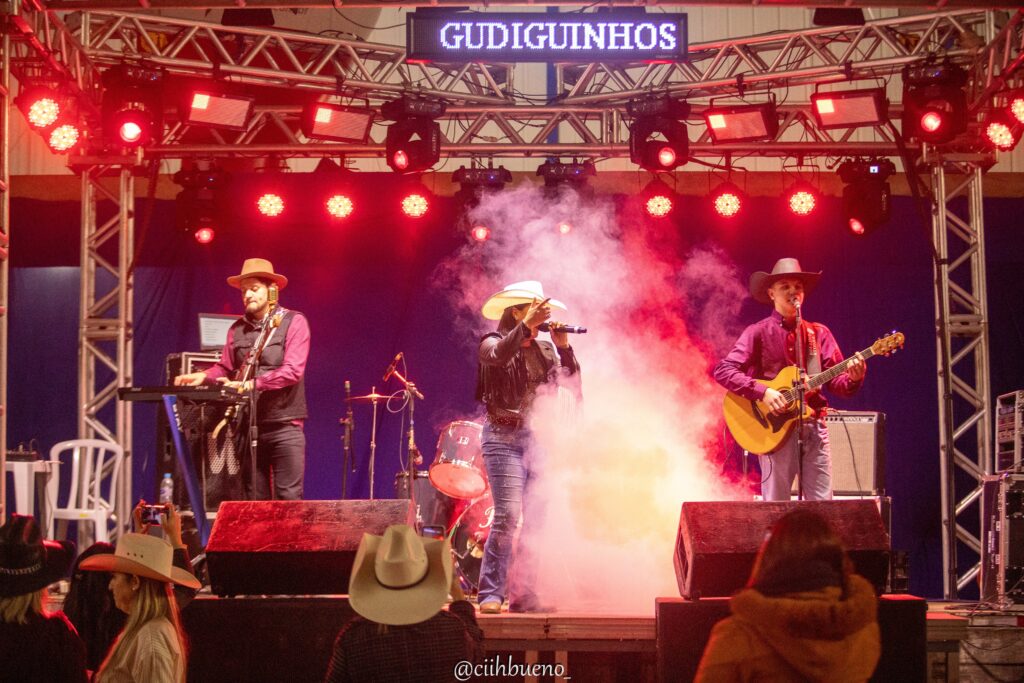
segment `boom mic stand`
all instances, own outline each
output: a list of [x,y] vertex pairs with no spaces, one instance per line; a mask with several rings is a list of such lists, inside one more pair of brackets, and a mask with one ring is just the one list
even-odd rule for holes
[[397,378],[404,387],[408,401],[409,411],[409,425],[407,435],[407,477],[410,502],[413,510],[417,511],[417,522],[420,522],[415,493],[415,483],[416,465],[423,461],[415,444],[414,425],[415,399],[424,400],[424,395],[416,388],[415,384],[407,379],[403,373],[392,367],[385,376],[385,381],[391,377]]
[[354,422],[351,397],[351,384],[350,380],[346,380],[344,385],[345,389],[347,409],[346,416],[339,421],[343,426],[343,458],[341,496],[342,501],[347,499],[347,477],[350,464],[351,463],[354,471],[355,462],[352,454],[352,443],[354,428]]
[[804,500],[803,487],[803,461],[805,450],[804,426],[805,422],[805,393],[806,383],[804,335],[800,298],[794,298],[792,302],[796,311],[796,332],[795,336],[796,358],[799,371],[798,375],[799,379],[797,384],[798,406],[798,418],[797,427],[798,431],[797,444],[798,465],[797,472],[797,500]]

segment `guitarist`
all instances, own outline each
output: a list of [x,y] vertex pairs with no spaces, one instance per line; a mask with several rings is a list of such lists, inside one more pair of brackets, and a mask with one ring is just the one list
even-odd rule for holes
[[[246,313],[230,327],[220,361],[208,370],[175,377],[175,385],[198,385],[217,382],[247,393],[255,389],[258,393],[257,411],[258,443],[255,467],[243,467],[243,476],[247,497],[251,500],[268,500],[272,497],[281,500],[302,499],[305,445],[303,425],[307,415],[304,382],[304,375],[310,342],[310,331],[307,319],[301,313],[276,306],[277,292],[288,284],[288,278],[274,272],[271,262],[264,259],[246,259],[239,275],[227,278],[228,284],[241,290]],[[268,326],[268,338],[259,359],[254,378],[242,381],[240,375],[265,322]]]
[[[830,330],[823,324],[804,321],[802,326],[796,325],[797,305],[802,306],[805,297],[817,284],[822,273],[805,272],[796,258],[782,258],[777,261],[771,273],[755,272],[750,279],[750,293],[756,301],[773,306],[769,316],[747,327],[726,357],[715,366],[713,373],[716,381],[728,390],[750,400],[762,400],[776,415],[793,408],[778,390],[755,383],[755,378],[772,379],[785,367],[798,364],[797,344],[802,342],[804,369],[810,374],[821,372],[843,361],[843,355]],[[832,497],[830,452],[827,429],[823,419],[828,404],[821,392],[808,392],[805,399],[817,417],[804,423],[804,450],[802,466],[802,493],[805,500],[826,500]],[[770,455],[759,456],[762,478],[762,495],[765,501],[789,501],[793,481],[799,469],[798,429],[794,429],[781,446]],[[833,393],[845,397],[853,395],[861,387],[867,367],[860,357],[856,357],[845,372],[837,376],[826,385]]]

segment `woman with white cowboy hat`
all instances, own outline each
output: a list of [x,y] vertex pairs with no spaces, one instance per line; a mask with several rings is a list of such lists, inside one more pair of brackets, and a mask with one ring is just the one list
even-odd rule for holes
[[0,527],[0,681],[43,681],[84,683],[87,679],[85,664],[85,647],[75,630],[62,612],[46,614],[47,586],[64,578],[74,555],[74,545],[66,540],[58,543],[43,540],[39,527],[32,517],[14,514],[8,523]]
[[[481,338],[478,351],[478,378],[476,398],[487,406],[487,419],[482,434],[482,451],[495,508],[492,525],[484,548],[478,597],[481,613],[499,613],[506,597],[510,597],[509,610],[514,611],[537,611],[541,609],[533,587],[535,562],[522,551],[522,540],[531,534],[531,511],[538,503],[529,496],[532,482],[528,453],[533,441],[528,422],[533,401],[539,386],[554,380],[559,374],[578,377],[580,368],[566,334],[556,326],[549,328],[552,342],[536,340],[540,326],[551,318],[552,309],[567,310],[562,302],[545,296],[541,283],[537,281],[523,281],[508,285],[484,302],[482,313],[486,319],[498,321],[497,331]],[[521,513],[523,518],[515,581],[509,581],[514,536]]]
[[173,566],[173,548],[166,540],[143,534],[129,533],[120,537],[114,554],[95,555],[79,564],[79,570],[113,572],[110,587],[116,607],[128,615],[125,627],[97,672],[95,680],[101,683],[121,682],[154,683],[184,683],[186,673],[186,644],[172,587],[174,584],[198,589],[199,581],[185,570]]
[[[328,683],[347,681],[419,681],[430,682],[454,680],[458,662],[476,662],[481,656],[482,633],[477,624],[473,607],[465,600],[452,567],[451,548],[447,540],[424,539],[407,525],[393,525],[381,536],[364,534],[355,558],[349,584],[350,604],[358,616],[345,626],[336,639],[326,679]],[[448,610],[442,610],[450,592],[454,599]]]

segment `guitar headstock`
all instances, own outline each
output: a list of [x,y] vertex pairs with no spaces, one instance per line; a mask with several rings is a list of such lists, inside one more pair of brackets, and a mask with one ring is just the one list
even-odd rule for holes
[[905,336],[902,332],[894,331],[888,335],[877,340],[872,344],[871,349],[874,355],[890,355],[904,346]]

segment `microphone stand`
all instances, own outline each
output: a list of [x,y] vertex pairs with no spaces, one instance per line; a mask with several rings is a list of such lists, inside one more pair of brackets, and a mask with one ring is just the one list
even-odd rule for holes
[[415,402],[416,398],[423,400],[424,396],[416,387],[414,383],[410,381],[399,371],[395,369],[389,374],[399,380],[405,388],[409,409],[409,423],[407,435],[408,439],[407,446],[407,476],[410,504],[416,515],[417,530],[421,531],[421,520],[415,494],[415,484],[416,466],[422,459],[415,444],[414,429],[414,418]]
[[795,337],[796,359],[799,370],[798,374],[799,378],[797,387],[798,403],[798,421],[797,426],[798,430],[797,445],[798,464],[797,473],[797,500],[803,500],[803,460],[805,452],[804,426],[806,374],[805,369],[803,323],[800,299],[794,299],[793,304],[796,311],[796,333]]
[[354,424],[351,397],[351,384],[349,380],[345,380],[346,406],[346,416],[340,420],[344,428],[343,437],[343,458],[341,496],[342,501],[347,499],[347,478],[349,467],[351,461],[354,472],[354,459],[352,453],[352,443]]
[[255,383],[258,362],[267,340],[267,336],[272,328],[271,323],[276,304],[269,308],[266,315],[261,323],[261,329],[248,359],[243,377],[248,376],[253,385],[248,393],[249,421],[250,487],[254,485],[255,480],[258,469],[257,461],[258,439],[257,408],[257,394]]
[[369,500],[375,500],[374,489],[374,473],[376,442],[377,423],[378,407],[378,400],[376,397],[376,387],[371,387],[371,394],[375,397],[371,399],[372,409],[372,420],[369,459]]

